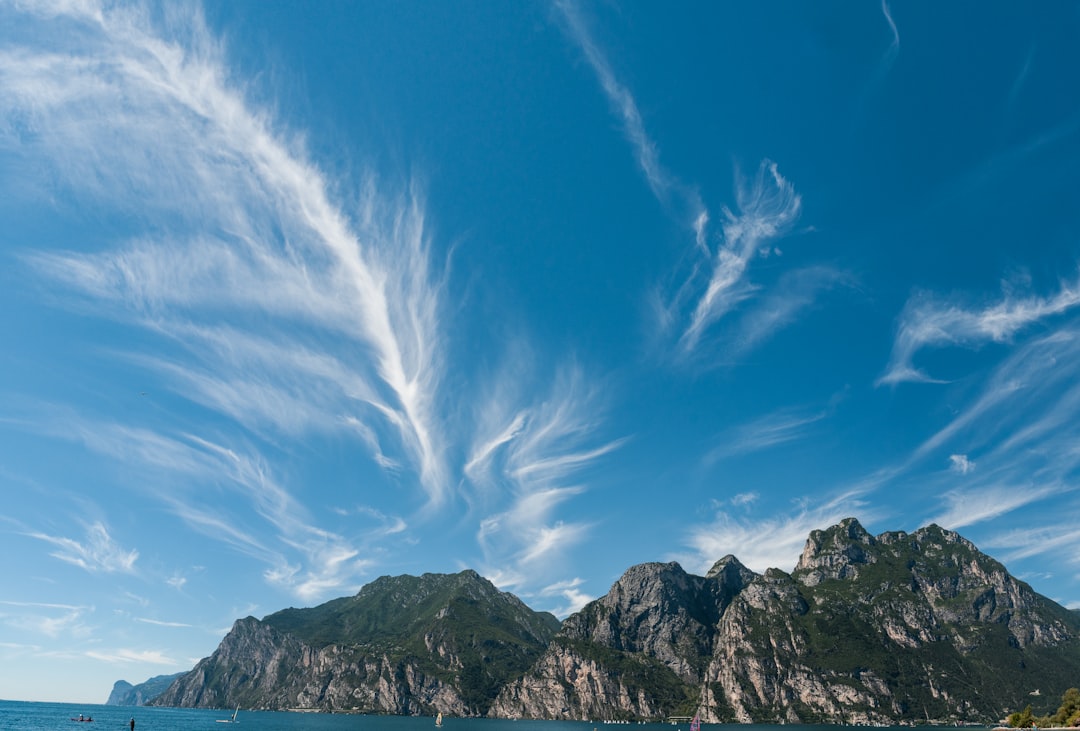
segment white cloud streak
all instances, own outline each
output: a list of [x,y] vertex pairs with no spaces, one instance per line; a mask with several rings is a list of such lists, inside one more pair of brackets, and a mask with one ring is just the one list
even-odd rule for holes
[[661,164],[656,143],[649,135],[634,96],[628,87],[620,81],[604,53],[596,43],[576,2],[572,0],[557,0],[554,5],[560,13],[567,33],[581,50],[594,73],[613,111],[621,121],[627,140],[632,148],[641,171],[653,194],[662,205],[679,204],[684,210],[679,213],[683,223],[696,230],[699,243],[704,237],[704,229],[709,216],[697,193],[681,182]]
[[747,567],[759,573],[769,568],[778,568],[790,572],[797,562],[810,532],[834,525],[844,518],[856,516],[861,520],[873,520],[874,512],[863,498],[867,490],[854,489],[843,492],[821,501],[804,501],[795,512],[762,520],[738,519],[723,511],[718,511],[712,522],[692,527],[688,532],[689,553],[673,555],[673,559],[678,561],[691,572],[703,574],[718,560],[726,555],[734,555]]
[[52,544],[56,549],[50,555],[60,560],[83,569],[91,573],[134,573],[139,551],[124,549],[112,538],[106,526],[99,521],[87,525],[85,541],[38,532],[28,533],[30,537]]
[[752,308],[745,313],[732,337],[734,354],[739,355],[750,352],[787,326],[795,322],[798,316],[816,303],[822,293],[838,286],[852,286],[853,280],[847,273],[823,266],[816,266],[782,273],[777,283],[761,296]]
[[189,628],[193,626],[187,623],[173,622],[152,619],[148,618],[136,617],[134,621],[155,626],[174,628]]
[[[0,88],[33,134],[7,128],[0,139],[8,154],[53,162],[43,178],[29,183],[44,186],[48,177],[62,181],[74,194],[123,212],[139,201],[140,216],[172,221],[168,234],[150,232],[122,246],[96,252],[34,252],[26,256],[38,271],[82,294],[101,314],[137,324],[186,348],[190,356],[164,372],[176,378],[176,390],[195,382],[204,402],[245,423],[264,421],[282,427],[296,402],[295,393],[317,363],[290,358],[276,363],[259,360],[265,380],[245,376],[245,357],[259,356],[252,346],[266,346],[249,337],[246,351],[227,352],[224,343],[238,335],[217,326],[225,312],[233,325],[270,319],[281,351],[317,352],[330,339],[343,339],[338,351],[352,354],[349,364],[320,372],[323,400],[302,411],[309,414],[342,390],[358,399],[357,419],[394,431],[433,506],[448,498],[442,432],[433,411],[441,375],[440,284],[429,265],[424,215],[418,193],[385,198],[368,185],[352,219],[333,201],[331,183],[263,112],[253,109],[225,71],[221,51],[199,21],[170,15],[157,29],[138,10],[87,3],[83,5],[22,5],[44,30],[0,54]],[[78,33],[79,51],[59,55],[37,45],[51,31]]]
[[98,660],[114,664],[143,663],[154,665],[175,666],[177,662],[165,655],[162,651],[154,650],[136,650],[125,648],[122,648],[110,651],[101,651],[93,650],[85,652],[85,656]]
[[[1080,335],[1074,324],[1066,324],[1053,332],[1020,345],[984,378],[952,420],[917,447],[900,471],[910,471],[926,460],[948,460],[950,469],[932,478],[937,504],[925,521],[953,528],[992,523],[1006,515],[1037,509],[1037,505],[1075,492],[1080,471],[1080,429],[1073,418],[1080,405],[1080,385],[1076,385],[1074,365],[1080,357]],[[970,457],[971,453],[978,454],[978,466]]]
[[882,13],[888,25],[891,32],[892,38],[888,51],[886,52],[885,59],[886,64],[891,65],[899,53],[900,47],[900,38],[897,26],[893,18],[890,6],[886,0],[882,0],[881,5]]
[[945,505],[944,511],[928,519],[925,523],[934,523],[951,530],[955,530],[1003,516],[1027,505],[1061,494],[1064,490],[1058,485],[1027,485],[1004,485],[982,486],[976,489],[961,489],[951,490],[942,496],[942,501]]
[[[226,447],[236,436],[157,433],[151,429],[74,419],[79,437],[96,452],[168,474],[197,476],[203,485],[225,484],[245,497],[277,534],[270,544],[253,528],[220,519],[220,510],[199,495],[159,496],[190,526],[270,565],[265,576],[305,600],[353,586],[370,563],[348,539],[316,527],[246,436],[253,434],[267,442],[319,432],[350,435],[390,472],[412,471],[431,511],[450,500],[446,428],[437,414],[444,364],[443,281],[432,265],[422,197],[414,185],[388,195],[369,178],[347,214],[334,183],[306,154],[301,141],[254,104],[228,71],[223,50],[191,6],[166,8],[162,14],[90,0],[82,3],[26,2],[2,11],[28,31],[0,50],[0,92],[10,113],[0,125],[0,152],[32,173],[21,184],[44,200],[75,199],[143,228],[121,242],[70,242],[67,250],[23,251],[23,261],[52,285],[52,296],[73,309],[134,326],[152,345],[117,354],[152,373],[173,393],[221,415],[247,447]],[[83,542],[38,533],[57,547],[56,557],[94,571],[131,570],[137,553],[120,551],[99,536]]]
[[576,479],[586,469],[617,448],[624,440],[595,441],[598,427],[598,395],[586,386],[581,370],[572,367],[560,373],[547,400],[526,408],[512,408],[507,405],[521,403],[510,384],[517,379],[508,376],[499,382],[479,415],[478,436],[466,462],[465,475],[480,492],[481,503],[491,502],[492,496],[509,496],[509,504],[482,519],[478,539],[490,568],[484,573],[502,586],[519,586],[527,577],[548,576],[559,564],[560,558],[586,538],[589,523],[568,523],[554,518],[556,508],[585,489]]
[[[690,272],[672,294],[658,294],[653,304],[661,332],[676,328],[679,348],[684,358],[696,350],[710,327],[757,294],[759,287],[747,280],[747,273],[753,258],[775,253],[769,243],[789,232],[801,213],[801,197],[770,160],[763,161],[753,180],[736,179],[736,213],[725,207],[721,243],[713,250],[708,230],[711,216],[696,190],[681,181],[661,164],[656,142],[649,134],[633,93],[620,79],[590,31],[584,14],[574,0],[558,0],[555,4],[569,37],[577,44],[594,73],[615,115],[621,121],[626,139],[653,194],[663,205],[680,204],[679,220],[694,231],[695,255]],[[812,303],[817,292],[829,286],[825,279],[842,277],[835,272],[822,279],[823,268],[810,277],[809,271],[780,285],[796,285],[773,294],[745,320],[735,347],[742,355],[794,320],[796,314]],[[891,24],[887,4],[882,7]]]
[[580,587],[584,582],[580,577],[569,580],[558,582],[545,587],[539,592],[539,596],[545,598],[560,597],[565,603],[550,611],[558,617],[563,618],[582,609],[587,604],[596,598],[581,591]]
[[95,610],[92,606],[85,606],[30,602],[2,601],[0,605],[31,611],[13,612],[0,612],[0,622],[19,631],[43,635],[50,638],[64,637],[82,637],[89,633],[83,622],[85,616]]
[[877,381],[877,385],[893,385],[907,381],[941,383],[914,365],[915,356],[925,348],[960,347],[976,348],[988,342],[1004,343],[1025,328],[1039,321],[1066,313],[1080,304],[1080,283],[1062,284],[1059,291],[1048,297],[1018,297],[1008,292],[999,302],[983,308],[965,308],[925,293],[915,294],[907,303],[900,317],[889,363],[884,373]]
[[826,412],[805,413],[793,410],[783,410],[766,415],[746,424],[740,426],[722,435],[717,446],[710,450],[705,459],[705,463],[712,463],[726,458],[738,456],[768,449],[772,447],[802,438],[811,426],[825,418]]
[[763,245],[787,233],[793,227],[801,212],[801,197],[779,172],[775,163],[767,160],[762,162],[752,181],[738,180],[736,188],[737,212],[724,208],[723,240],[712,258],[712,272],[707,286],[690,314],[688,323],[680,338],[680,344],[687,353],[696,348],[706,329],[732,311],[744,300],[749,298],[755,287],[746,280],[747,271],[753,258],[760,255]]

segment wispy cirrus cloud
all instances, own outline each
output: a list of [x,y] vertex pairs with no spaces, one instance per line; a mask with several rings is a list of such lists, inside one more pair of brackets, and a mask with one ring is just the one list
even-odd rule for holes
[[[962,443],[961,453],[968,454],[976,447],[980,453],[981,472],[992,472],[996,455],[1039,454],[1051,444],[1065,446],[1073,432],[1071,416],[1080,405],[1080,388],[1074,383],[1071,365],[1080,354],[1080,335],[1074,326],[1068,326],[1019,346],[990,372],[948,423],[920,444],[914,451],[908,462],[909,466],[943,450],[957,453],[949,447]],[[1056,450],[1059,455],[1067,455],[1071,450]],[[999,460],[1006,463],[1015,458],[1011,456]]]
[[602,50],[595,41],[589,29],[587,20],[575,0],[557,0],[553,5],[559,12],[568,35],[578,46],[595,74],[610,105],[622,124],[626,138],[632,149],[641,171],[653,194],[663,206],[676,206],[682,222],[695,230],[701,243],[709,217],[707,210],[696,191],[682,182],[661,163],[657,144],[649,135],[633,93],[619,78]]
[[[147,482],[146,496],[159,502],[192,529],[266,565],[265,578],[307,601],[356,587],[373,563],[356,540],[318,527],[307,509],[276,479],[272,466],[255,451],[242,451],[190,434],[167,436],[156,431],[119,424],[90,421],[63,409],[63,416],[46,416],[42,431],[52,429],[51,424],[65,425],[54,432],[55,437],[79,441],[92,452],[123,461],[130,471],[170,480],[170,490],[159,490],[160,482]],[[215,497],[222,489],[243,500],[244,510],[224,512]],[[67,561],[86,560],[84,553],[110,555],[105,549],[77,551],[58,537],[54,540],[69,549]],[[373,540],[396,530],[392,527],[369,534],[366,540]],[[185,580],[173,578],[169,581],[179,589]],[[100,538],[94,545],[109,545]]]
[[84,653],[87,657],[111,663],[142,663],[156,665],[174,666],[180,663],[170,658],[163,652],[159,650],[137,650],[126,648],[120,648],[109,651],[91,650]]
[[762,162],[752,180],[738,179],[736,189],[737,210],[733,211],[724,207],[723,239],[712,256],[712,268],[707,285],[693,307],[678,341],[685,352],[693,351],[709,327],[734,310],[740,303],[749,298],[756,287],[745,278],[751,261],[758,256],[768,256],[770,243],[790,231],[801,213],[801,197],[790,183],[779,172],[775,163],[767,160]]
[[1076,385],[1074,365],[1080,357],[1080,334],[1074,322],[1066,322],[1048,334],[1020,344],[977,383],[966,387],[952,420],[925,440],[912,453],[896,474],[911,472],[928,460],[946,460],[951,467],[928,478],[934,498],[923,522],[935,522],[952,529],[978,525],[989,531],[1003,516],[1029,514],[1051,499],[1058,505],[1067,505],[1080,486],[1080,429],[1073,418],[1080,407],[1080,385]]
[[[436,408],[443,375],[442,276],[432,263],[422,195],[411,183],[390,192],[370,177],[348,194],[307,156],[302,140],[257,103],[228,70],[222,45],[207,31],[195,7],[153,14],[137,6],[90,3],[26,3],[10,9],[26,32],[0,50],[0,88],[11,114],[0,128],[0,149],[7,160],[28,161],[23,188],[46,200],[75,199],[130,223],[121,238],[69,243],[66,249],[23,251],[22,262],[48,283],[55,303],[138,330],[139,346],[115,346],[104,355],[135,364],[171,395],[199,405],[222,418],[214,434],[167,433],[148,426],[112,424],[77,415],[66,422],[93,451],[166,474],[200,478],[193,485],[226,486],[254,506],[254,515],[272,527],[273,539],[235,519],[224,521],[210,491],[157,496],[190,526],[268,564],[266,578],[305,599],[354,586],[369,563],[350,539],[316,527],[255,445],[322,432],[354,437],[386,471],[413,473],[430,510],[452,499],[445,458],[447,435]],[[134,565],[134,554],[109,553],[105,543],[43,535],[64,559],[97,571]]]
[[[60,239],[58,245],[20,252],[20,261],[54,304],[125,335],[95,342],[94,356],[137,372],[145,401],[170,418],[155,420],[134,411],[129,424],[96,416],[92,407],[40,409],[33,429],[69,440],[176,489],[149,494],[191,529],[263,564],[266,581],[306,601],[353,588],[372,565],[371,543],[402,532],[404,519],[390,520],[364,535],[325,529],[304,505],[286,453],[307,438],[345,440],[365,451],[386,482],[418,493],[409,525],[471,500],[483,502],[482,550],[519,570],[535,568],[586,537],[588,525],[560,519],[559,508],[584,489],[583,473],[620,443],[592,437],[598,420],[577,409],[572,399],[599,400],[580,375],[559,377],[547,402],[520,393],[500,407],[498,428],[471,433],[454,421],[477,397],[459,391],[464,378],[449,378],[448,265],[435,256],[422,189],[410,179],[385,182],[372,173],[358,173],[358,182],[330,175],[310,153],[301,135],[229,69],[226,47],[207,30],[196,6],[160,8],[88,0],[69,3],[28,2],[0,10],[26,30],[0,50],[0,93],[11,113],[0,121],[0,154],[26,172],[18,195],[80,229],[82,210],[118,224],[95,229],[94,237]],[[660,165],[631,96],[618,101],[653,192],[677,206],[695,197]],[[707,217],[695,212],[691,224],[703,240]]]
[[786,327],[794,323],[802,313],[816,304],[823,293],[835,288],[854,286],[855,281],[849,273],[826,266],[813,266],[784,272],[775,284],[762,294],[743,316],[730,338],[732,351],[737,356],[752,351]]
[[186,623],[165,621],[142,617],[135,617],[134,621],[155,626],[175,628],[189,628],[193,625]]
[[560,521],[554,517],[558,507],[584,490],[578,475],[624,443],[624,439],[597,440],[600,395],[586,384],[583,373],[576,366],[562,370],[546,399],[520,409],[511,405],[522,403],[521,395],[513,393],[518,378],[507,376],[500,380],[478,416],[480,424],[463,472],[478,492],[477,502],[482,506],[495,501],[502,505],[482,520],[477,538],[490,568],[485,573],[502,586],[518,586],[527,576],[554,571],[560,557],[586,538],[589,523]]
[[1031,504],[1066,492],[1061,485],[1031,484],[1031,483],[1019,485],[982,485],[975,488],[954,489],[947,492],[940,498],[944,505],[944,511],[928,519],[926,523],[934,523],[950,529],[955,530],[999,517]]
[[11,607],[14,611],[0,609],[0,622],[19,631],[42,635],[52,638],[62,636],[85,636],[90,632],[84,623],[85,616],[93,612],[93,606],[35,602],[0,601],[0,607]]
[[824,419],[828,413],[824,411],[811,412],[788,409],[784,409],[761,417],[732,429],[719,437],[717,446],[708,452],[705,459],[706,463],[711,463],[727,458],[760,451],[802,438],[812,425]]
[[1079,514],[1075,507],[1063,514],[1059,513],[1060,524],[1013,527],[990,535],[986,542],[988,546],[1002,551],[1006,562],[1018,561],[1042,555],[1050,555],[1072,557],[1066,562],[1073,567],[1080,567],[1080,537],[1074,529]]
[[892,12],[887,0],[882,0],[881,5],[882,13],[888,25],[891,32],[892,39],[888,49],[885,55],[885,65],[891,66],[898,54],[900,49],[900,38],[898,29],[892,15]]
[[810,531],[829,527],[848,517],[857,516],[861,520],[874,520],[877,511],[869,505],[866,499],[867,488],[856,488],[837,493],[823,500],[803,500],[791,514],[775,516],[760,520],[750,517],[736,518],[724,509],[718,510],[712,522],[691,527],[688,531],[686,543],[690,551],[672,556],[691,572],[704,574],[716,561],[726,555],[734,555],[747,567],[760,573],[769,568],[779,568],[788,572],[795,567]]
[[538,596],[544,598],[561,597],[565,603],[551,610],[557,617],[565,617],[580,610],[591,601],[596,598],[581,591],[580,587],[585,583],[580,577],[569,580],[558,582],[545,587],[538,592]]
[[54,546],[51,556],[92,573],[134,573],[139,553],[134,549],[124,549],[112,538],[107,527],[100,520],[87,525],[85,539],[81,540],[39,532],[31,532],[26,535],[44,541]]
[[[583,9],[572,0],[559,0],[555,4],[569,37],[576,43],[593,71],[613,111],[622,124],[625,135],[653,195],[666,207],[675,206],[678,220],[693,230],[695,247],[687,270],[672,290],[655,293],[652,306],[661,331],[674,331],[682,357],[687,357],[697,349],[709,328],[751,299],[758,299],[761,286],[749,281],[747,274],[753,260],[779,253],[772,243],[790,232],[801,213],[801,197],[772,161],[764,160],[752,180],[737,176],[735,211],[724,206],[719,243],[713,245],[710,227],[712,216],[695,188],[683,182],[661,163],[657,144],[649,133],[632,91],[624,84],[590,31]],[[818,267],[788,276],[749,313],[734,341],[741,356],[793,321],[797,313],[811,304],[817,293],[846,276],[841,273]],[[882,8],[891,22],[887,4]]]
[[929,348],[956,347],[976,348],[988,342],[1004,343],[1025,328],[1039,321],[1062,314],[1080,305],[1080,285],[1063,283],[1057,292],[1047,297],[1035,296],[1020,297],[1008,291],[999,302],[981,308],[969,307],[926,293],[918,293],[909,299],[900,316],[890,359],[885,371],[876,381],[877,385],[892,385],[908,381],[935,383],[941,382],[915,366],[914,359],[920,351]]
[[[141,221],[153,217],[171,224],[95,250],[28,252],[25,259],[100,315],[141,326],[148,336],[179,347],[169,367],[161,372],[177,389],[195,382],[204,402],[245,424],[260,420],[278,427],[289,424],[296,392],[317,363],[294,358],[255,362],[257,339],[249,333],[246,352],[220,345],[258,324],[277,342],[281,352],[313,353],[335,340],[336,367],[320,372],[323,400],[301,413],[310,413],[343,391],[355,398],[355,417],[387,439],[391,434],[434,505],[448,498],[441,429],[433,409],[441,376],[440,281],[431,266],[422,200],[415,188],[387,196],[368,182],[348,214],[335,200],[336,186],[305,155],[301,144],[246,98],[244,89],[230,80],[221,49],[195,15],[168,12],[156,26],[138,8],[87,4],[20,6],[33,29],[18,46],[0,52],[0,88],[24,124],[4,129],[0,142],[10,156],[52,162],[30,186],[59,186],[67,193],[128,216],[136,200]],[[80,39],[75,53],[51,53],[50,35],[63,29]],[[263,380],[245,373],[254,363],[262,367]],[[227,313],[232,332],[219,327]]]

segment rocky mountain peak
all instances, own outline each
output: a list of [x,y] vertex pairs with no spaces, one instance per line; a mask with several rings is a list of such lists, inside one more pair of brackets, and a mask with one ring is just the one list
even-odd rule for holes
[[721,576],[732,577],[739,576],[743,576],[747,573],[754,574],[742,564],[734,555],[729,554],[716,561],[706,574],[706,578],[712,579]]
[[756,575],[731,555],[718,560],[704,577],[688,573],[677,563],[645,563],[629,568],[605,594],[559,624],[551,614],[536,612],[473,572],[378,578],[356,595],[312,607],[239,620],[214,654],[174,684],[158,702],[170,705],[317,709],[427,715],[436,710],[459,716],[562,719],[657,720],[699,712],[706,722],[893,724],[898,721],[991,722],[1029,702],[1032,687],[1052,696],[1073,685],[1080,672],[1080,617],[1038,594],[961,536],[936,525],[872,536],[853,518],[810,534],[797,568],[790,574],[775,568]]
[[811,531],[795,570],[804,585],[814,586],[827,579],[848,579],[857,576],[861,565],[872,563],[877,559],[872,550],[878,541],[854,518],[846,518],[828,529]]

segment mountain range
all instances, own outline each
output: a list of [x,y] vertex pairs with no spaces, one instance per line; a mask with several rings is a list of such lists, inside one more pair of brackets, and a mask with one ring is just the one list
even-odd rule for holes
[[105,705],[128,706],[141,706],[160,695],[167,689],[172,682],[181,677],[185,673],[175,673],[177,674],[156,676],[134,686],[125,680],[116,681]]
[[560,623],[553,615],[534,611],[474,572],[378,578],[353,595],[307,609],[287,609],[264,617],[239,619],[214,653],[172,683],[152,704],[191,707],[293,709],[424,715],[581,720],[661,720],[699,713],[704,722],[915,723],[991,723],[1020,708],[1057,698],[1080,679],[1080,616],[1038,594],[959,534],[931,525],[910,533],[895,531],[873,536],[852,518],[810,534],[794,571],[752,572],[731,555],[720,559],[704,577],[687,573],[676,563],[646,563],[629,568],[604,595]]

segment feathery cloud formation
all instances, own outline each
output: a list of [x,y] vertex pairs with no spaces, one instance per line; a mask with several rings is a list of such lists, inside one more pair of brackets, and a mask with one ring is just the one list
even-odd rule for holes
[[[735,212],[724,206],[721,241],[714,247],[710,242],[710,213],[695,189],[680,180],[661,164],[656,142],[650,137],[632,91],[621,81],[591,33],[581,8],[572,0],[560,0],[555,4],[569,37],[579,46],[617,117],[653,195],[666,208],[677,202],[677,219],[693,230],[695,247],[689,272],[672,293],[656,293],[653,305],[662,331],[674,330],[680,356],[688,359],[697,349],[709,328],[757,295],[760,287],[747,280],[751,260],[779,253],[772,243],[790,232],[801,214],[801,197],[772,161],[763,160],[751,181],[737,175]],[[825,267],[816,267],[788,274],[748,311],[738,333],[730,337],[736,357],[745,354],[794,321],[796,314],[813,303],[818,293],[848,279],[846,275]],[[892,24],[887,5],[883,4],[883,11]]]
[[620,446],[624,440],[597,441],[596,434],[601,412],[601,396],[588,385],[580,368],[574,367],[561,371],[546,399],[531,407],[518,410],[507,405],[521,403],[520,395],[513,393],[515,379],[508,376],[499,379],[482,410],[477,436],[463,471],[468,479],[480,492],[479,502],[484,503],[484,494],[492,490],[512,496],[509,506],[482,519],[478,536],[492,575],[500,586],[519,586],[527,576],[547,576],[571,548],[579,544],[587,534],[588,523],[554,520],[555,508],[583,491],[580,473]]
[[914,358],[922,349],[954,346],[976,348],[988,342],[1004,343],[1023,329],[1041,320],[1065,313],[1080,304],[1080,285],[1063,283],[1059,291],[1048,297],[1030,296],[1020,298],[1009,292],[998,302],[983,308],[967,308],[926,293],[918,293],[909,299],[900,317],[889,363],[876,385],[892,385],[907,381],[941,383],[915,366]]
[[36,532],[28,534],[32,537],[54,545],[57,549],[49,555],[92,573],[131,573],[135,571],[135,563],[139,555],[138,551],[124,549],[113,539],[105,525],[99,521],[95,521],[86,527],[86,540],[82,542],[75,539]]
[[[252,100],[253,93],[230,74],[224,49],[190,7],[155,15],[136,6],[89,3],[28,3],[18,8],[27,32],[0,52],[0,89],[13,112],[0,130],[0,149],[8,159],[28,161],[25,194],[35,200],[75,199],[125,222],[111,240],[68,241],[63,248],[22,251],[22,262],[52,285],[56,302],[79,313],[119,323],[140,333],[142,344],[106,354],[153,375],[168,395],[205,409],[217,417],[213,431],[168,432],[149,425],[106,423],[84,413],[67,420],[76,437],[94,452],[167,477],[187,476],[179,493],[155,495],[189,526],[266,564],[265,579],[307,600],[353,587],[372,564],[364,541],[321,528],[293,495],[275,461],[282,442],[312,435],[350,437],[390,479],[421,489],[423,517],[457,500],[454,455],[479,441],[448,422],[471,397],[447,391],[446,271],[434,265],[423,197],[415,184],[383,185],[370,173],[352,196],[309,157],[300,138]],[[506,470],[489,501],[503,526],[501,545],[523,565],[537,562],[557,545],[579,538],[586,527],[557,520],[556,506],[585,486],[563,482],[572,472],[608,453],[616,444],[577,446],[582,430],[564,403],[506,407],[525,419],[518,435],[491,448],[503,454]],[[253,510],[242,519],[224,519],[214,497],[219,489],[243,498]],[[486,469],[484,450],[475,451],[463,470],[471,476]],[[66,557],[78,558],[80,544],[63,544]],[[54,52],[61,34],[73,50]],[[254,520],[274,528],[268,539]]]
[[761,520],[739,519],[722,509],[718,510],[712,522],[695,526],[689,530],[686,542],[692,553],[673,557],[691,572],[704,574],[719,557],[734,555],[751,570],[760,573],[769,568],[779,568],[786,571],[792,570],[811,531],[828,527],[847,517],[858,516],[861,521],[873,520],[876,513],[865,500],[866,489],[855,488],[837,493],[821,501],[803,501],[791,514],[774,516]]

